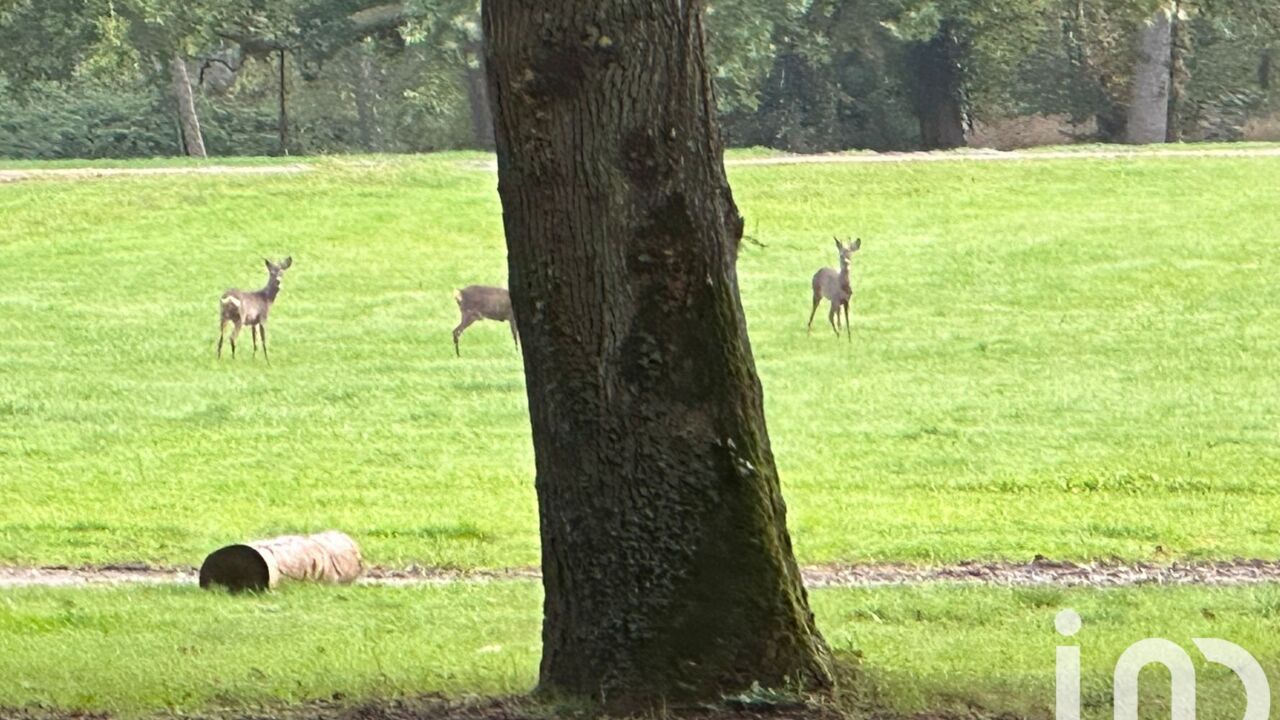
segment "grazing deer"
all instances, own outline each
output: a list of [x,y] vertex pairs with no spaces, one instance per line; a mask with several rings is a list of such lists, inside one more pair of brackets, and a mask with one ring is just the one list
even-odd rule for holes
[[458,305],[461,313],[461,322],[453,331],[453,339],[456,354],[460,357],[459,338],[466,328],[480,319],[486,319],[508,322],[515,345],[519,348],[518,333],[508,290],[498,287],[473,285],[454,292],[454,298]]
[[852,293],[850,281],[850,256],[860,248],[861,242],[860,238],[845,246],[836,238],[834,239],[840,255],[840,268],[838,272],[831,268],[823,268],[816,272],[812,278],[813,306],[807,329],[811,333],[813,318],[822,299],[827,299],[831,303],[828,318],[838,338],[840,333],[839,324],[839,310],[843,307],[845,331],[851,342],[851,329],[849,324],[848,307]]
[[287,257],[278,265],[264,259],[269,275],[266,286],[257,291],[245,291],[237,289],[227,289],[221,297],[220,336],[217,347],[217,357],[220,359],[228,322],[235,324],[230,336],[230,343],[233,359],[236,353],[236,340],[244,325],[250,326],[253,338],[254,352],[256,357],[258,337],[261,336],[264,359],[269,363],[265,330],[269,311],[279,293],[283,274],[292,264],[292,257]]

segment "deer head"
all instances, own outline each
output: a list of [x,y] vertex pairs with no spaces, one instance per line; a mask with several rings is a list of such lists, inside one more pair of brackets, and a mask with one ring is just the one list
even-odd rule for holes
[[273,263],[264,257],[264,262],[271,277],[278,279],[282,277],[283,273],[292,265],[292,259],[290,255],[284,259],[281,263],[277,264]]
[[861,245],[861,239],[859,238],[854,240],[847,245],[842,244],[838,238],[833,237],[835,243],[840,255],[840,260],[842,268],[847,267],[852,254],[860,249]]

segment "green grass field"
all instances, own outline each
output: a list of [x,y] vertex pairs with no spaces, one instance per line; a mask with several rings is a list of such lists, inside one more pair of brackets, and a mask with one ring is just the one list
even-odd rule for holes
[[[802,562],[1060,558],[1158,560],[1280,556],[1280,243],[1276,242],[1278,159],[1162,157],[1128,159],[733,167],[730,176],[750,234],[765,244],[743,246],[742,289],[797,550]],[[469,283],[505,283],[505,257],[494,177],[473,153],[413,158],[319,159],[310,173],[274,176],[167,176],[0,184],[0,566],[136,562],[193,566],[217,545],[254,537],[337,528],[356,536],[372,564],[507,567],[537,564],[537,521],[521,363],[505,327],[486,322],[469,330],[455,359],[449,333],[458,320],[451,290]],[[534,583],[413,588],[292,588],[265,598],[231,598],[184,588],[0,590],[0,707],[35,704],[139,713],[427,692],[504,693],[526,690],[536,673],[539,591]],[[840,652],[859,655],[885,705],[906,712],[943,707],[1051,715],[1054,612],[1071,605],[1085,614],[1086,713],[1107,716],[1109,667],[1129,642],[1161,634],[1189,648],[1191,636],[1227,637],[1254,652],[1280,684],[1277,588],[1062,591],[932,587],[815,591],[819,624]],[[270,325],[273,365],[249,356],[215,362],[218,294],[229,285],[256,289],[266,277],[260,257],[295,257]],[[863,237],[854,265],[854,341],[805,330],[812,271],[836,261],[831,235]],[[1220,667],[1201,672],[1202,712],[1211,717],[1239,717],[1238,684]]]
[[[734,168],[731,178],[750,231],[768,247],[746,246],[740,262],[743,292],[797,548],[802,561],[901,560],[927,563],[968,558],[1215,558],[1280,555],[1280,374],[1280,247],[1274,239],[1280,162],[1269,159],[1134,159]],[[520,361],[504,326],[480,324],[463,336],[463,358],[454,358],[449,333],[457,318],[453,287],[505,281],[505,258],[493,174],[474,169],[474,155],[322,162],[315,172],[286,176],[177,176],[0,185],[0,493],[0,564],[136,561],[189,565],[226,540],[335,527],[356,535],[373,563],[517,567],[538,560],[532,460]],[[264,281],[261,255],[295,257],[271,321],[272,367],[248,356],[216,363],[217,297],[226,286],[257,287]],[[809,275],[835,259],[832,234],[865,239],[856,260],[853,343],[817,326],[806,336]]]
[[[290,587],[269,596],[241,597],[204,593],[193,587],[25,590],[0,593],[0,704],[105,709],[129,716],[164,711],[246,710],[330,698],[392,698],[430,691],[454,694],[517,694],[532,688],[537,672],[540,591],[536,582],[381,589]],[[1091,719],[1111,718],[1111,673],[1122,650],[1143,637],[1164,637],[1183,646],[1198,662],[1200,718],[1239,719],[1244,705],[1239,683],[1225,667],[1205,664],[1190,641],[1194,637],[1220,637],[1239,642],[1257,657],[1270,677],[1276,703],[1280,696],[1280,587],[1230,589],[1155,588],[1096,590],[934,587],[813,591],[814,608],[827,639],[839,654],[862,665],[864,701],[884,710],[907,714],[929,710],[1051,718],[1053,713],[1055,646],[1077,644],[1082,648],[1082,710]],[[1143,717],[1169,717],[1167,673],[1143,674]],[[1054,632],[1055,613],[1068,606],[1081,612],[1085,628],[1069,641]]]

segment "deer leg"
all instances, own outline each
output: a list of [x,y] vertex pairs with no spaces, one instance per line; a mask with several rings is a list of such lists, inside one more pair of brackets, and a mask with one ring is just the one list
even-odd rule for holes
[[453,340],[455,347],[455,353],[460,358],[459,339],[462,333],[480,317],[473,313],[468,312],[463,314],[460,324],[453,330]]
[[267,349],[267,341],[265,333],[265,323],[260,323],[257,327],[258,332],[261,336],[263,355],[264,353],[264,359],[269,366],[270,364]]
[[229,321],[227,318],[222,318],[220,322],[220,336],[218,341],[216,354],[219,361],[221,358],[223,344],[226,332],[226,326]]
[[234,327],[229,339],[232,352],[232,357],[236,358],[236,341],[242,329],[242,322],[238,320],[234,321]]
[[255,325],[251,325],[251,335],[253,346],[253,354],[255,358],[258,347],[258,329],[260,326]]
[[850,343],[851,341],[851,327],[849,319],[849,304],[847,300],[843,305],[844,317],[844,323],[846,335]]
[[830,309],[828,316],[829,321],[837,337],[840,335],[840,330],[836,323],[836,319],[838,315],[839,306],[833,302]]
[[813,304],[807,328],[808,334],[811,334],[813,320],[816,314],[816,310],[817,310],[821,301],[821,297],[819,294],[815,294],[813,300]]
[[519,345],[518,332],[514,320],[510,320],[509,323],[510,329],[516,348],[519,349]]

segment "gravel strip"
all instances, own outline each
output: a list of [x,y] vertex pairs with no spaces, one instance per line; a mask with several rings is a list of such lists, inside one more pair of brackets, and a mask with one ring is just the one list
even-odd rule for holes
[[[1199,149],[1189,148],[1170,148],[1140,151],[1123,149],[1111,150],[1047,151],[1004,151],[985,149],[937,152],[879,152],[778,155],[748,158],[726,158],[726,167],[817,164],[861,164],[927,162],[987,162],[1053,160],[1093,160],[1179,158],[1263,158],[1280,157],[1280,148]],[[492,160],[467,160],[458,162],[463,168],[485,171],[497,171],[497,163]]]
[[1038,558],[1029,563],[967,562],[947,566],[917,567],[902,565],[827,565],[803,568],[803,573],[807,587],[867,587],[932,583],[1013,586],[1110,587],[1149,584],[1221,586],[1280,582],[1280,561],[1238,559],[1231,561],[1200,563],[1177,562],[1169,564],[1107,562],[1080,564]]
[[295,174],[311,171],[311,166],[299,164],[287,165],[237,166],[208,165],[204,166],[128,168],[72,168],[16,170],[0,170],[0,184],[30,180],[69,180],[90,179],[125,176],[186,175],[256,175]]
[[1170,149],[1144,151],[1118,150],[1045,151],[1004,151],[979,149],[942,152],[897,152],[841,154],[785,155],[751,158],[726,159],[726,166],[746,166],[769,165],[919,162],[1060,160],[1065,159],[1117,159],[1226,157],[1231,158],[1256,157],[1280,157],[1280,148],[1200,149]]
[[[1232,561],[1166,564],[1109,562],[1080,564],[1038,558],[1030,563],[987,562],[964,562],[953,565],[923,567],[898,564],[832,564],[806,567],[801,571],[809,588],[862,587],[934,584],[964,584],[1006,586],[1113,587],[1149,584],[1225,586],[1280,582],[1280,561],[1236,559]],[[70,587],[127,584],[193,584],[198,580],[195,568],[160,568],[143,565],[110,565],[95,567],[0,567],[0,589],[20,587]],[[490,570],[470,570],[413,566],[403,569],[369,568],[359,583],[368,585],[404,586],[539,580],[541,571],[533,567]]]
[[[897,152],[840,154],[780,155],[764,157],[726,159],[726,166],[764,166],[773,165],[925,162],[1057,160],[1066,159],[1126,159],[1184,157],[1280,157],[1280,148],[1201,149],[1189,148],[1168,148],[1148,151],[1118,150],[1048,151],[1038,152],[976,149],[942,152]],[[241,166],[212,165],[175,167],[22,169],[0,170],[0,184],[32,180],[71,180],[131,176],[182,175],[260,175],[304,173],[313,170],[312,166],[296,163],[283,165]],[[496,171],[496,162],[492,160],[469,160],[458,163],[464,167],[480,170]]]

